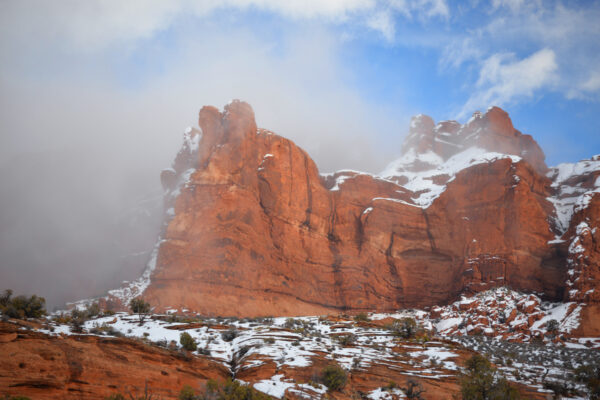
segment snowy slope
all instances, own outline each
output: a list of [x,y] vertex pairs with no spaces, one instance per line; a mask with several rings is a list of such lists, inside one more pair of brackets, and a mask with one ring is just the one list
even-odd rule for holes
[[566,232],[569,227],[570,221],[574,213],[586,208],[589,205],[591,198],[600,192],[600,175],[598,175],[592,185],[585,185],[582,179],[595,173],[600,173],[600,154],[589,159],[580,161],[576,163],[563,163],[550,169],[547,176],[553,180],[552,187],[556,191],[554,196],[548,197],[548,200],[555,206],[556,212],[555,224],[560,234],[557,238]]
[[[445,161],[438,155],[431,151],[421,154],[417,153],[412,149],[400,158],[388,165],[380,175],[386,179],[398,182],[408,181],[400,185],[416,194],[412,199],[417,206],[427,209],[446,189],[448,184],[453,181],[458,173],[465,169],[479,164],[490,163],[500,159],[511,159],[514,164],[522,160],[520,156],[492,152],[476,147],[472,147],[454,155]],[[434,178],[448,176],[445,184],[434,183]],[[417,169],[415,165],[425,166],[423,170]]]
[[[179,348],[180,333],[187,332],[196,342],[199,348],[191,354],[200,357],[209,357],[230,369],[233,377],[242,372],[257,371],[263,367],[272,374],[251,383],[255,388],[277,398],[293,393],[308,399],[322,398],[327,390],[322,384],[311,385],[290,379],[287,371],[322,365],[324,359],[337,364],[354,374],[370,371],[374,367],[389,368],[406,376],[436,381],[459,374],[466,352],[460,344],[478,351],[485,351],[492,358],[504,353],[495,363],[512,357],[514,365],[505,364],[504,371],[510,380],[536,386],[543,392],[541,368],[553,367],[547,372],[547,378],[563,379],[582,362],[597,355],[600,347],[600,338],[569,338],[569,332],[579,324],[579,306],[573,303],[545,303],[536,296],[499,288],[461,299],[445,307],[436,307],[429,312],[418,310],[403,310],[389,314],[369,314],[370,321],[357,321],[347,316],[240,319],[204,318],[198,316],[152,315],[141,325],[137,316],[123,313],[91,319],[85,323],[84,329],[88,335],[126,336],[175,350]],[[388,325],[404,318],[413,318],[427,332],[425,336],[407,339],[398,338]],[[72,335],[70,326],[49,318],[41,332],[51,335]],[[389,398],[390,391],[382,388],[369,392],[369,398]],[[549,320],[558,321],[556,336],[550,335],[546,328]],[[539,338],[536,343],[528,344],[535,337]],[[404,396],[397,388],[394,394]],[[223,333],[236,332],[229,337]]]

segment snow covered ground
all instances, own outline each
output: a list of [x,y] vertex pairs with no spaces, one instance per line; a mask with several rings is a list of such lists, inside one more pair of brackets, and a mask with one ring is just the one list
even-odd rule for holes
[[[151,315],[141,325],[137,315],[122,313],[94,318],[84,322],[84,334],[131,337],[174,350],[181,348],[179,341],[182,332],[187,332],[197,343],[196,355],[210,357],[230,369],[234,377],[267,364],[276,364],[275,373],[270,378],[252,382],[255,388],[277,398],[292,392],[304,398],[321,398],[327,389],[321,384],[299,384],[280,371],[312,367],[317,360],[334,363],[349,371],[366,371],[379,366],[400,371],[405,376],[434,381],[458,375],[467,349],[482,352],[492,359],[511,380],[535,386],[543,393],[545,380],[565,381],[576,367],[600,355],[600,338],[570,339],[569,334],[579,323],[576,303],[545,303],[534,295],[522,294],[502,287],[465,298],[445,307],[435,307],[429,312],[418,310],[402,310],[396,313],[373,313],[368,315],[369,321],[358,321],[348,316],[237,319],[207,318],[190,315]],[[389,325],[404,318],[413,318],[425,334],[413,339],[400,339]],[[52,335],[75,335],[69,325],[57,323],[50,317],[46,328],[40,331]],[[374,399],[403,398],[400,389],[376,389],[367,395]],[[557,320],[557,331],[547,332],[549,320]]]

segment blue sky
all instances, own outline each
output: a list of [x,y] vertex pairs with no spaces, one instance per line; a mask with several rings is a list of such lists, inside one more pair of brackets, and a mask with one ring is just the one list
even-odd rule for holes
[[435,120],[456,119],[464,123],[474,111],[498,104],[509,112],[517,129],[534,136],[546,153],[548,165],[585,158],[600,152],[600,3],[575,1],[476,0],[457,2],[442,0],[290,0],[170,1],[63,1],[4,1],[0,6],[0,79],[2,108],[0,142],[4,159],[19,152],[63,146],[122,146],[122,159],[129,159],[138,146],[140,131],[149,139],[145,146],[150,158],[166,164],[179,144],[181,130],[194,123],[198,109],[205,104],[224,105],[231,97],[247,100],[254,106],[259,124],[291,138],[309,151],[322,169],[353,168],[376,172],[397,155],[411,114],[430,114]]

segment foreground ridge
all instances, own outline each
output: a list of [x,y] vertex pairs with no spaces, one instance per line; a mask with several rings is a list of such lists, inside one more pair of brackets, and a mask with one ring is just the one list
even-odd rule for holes
[[[428,312],[421,310],[403,310],[388,314],[363,313],[355,316],[337,315],[290,318],[211,318],[173,313],[149,315],[142,324],[138,316],[125,313],[92,317],[83,324],[82,333],[74,333],[75,325],[68,325],[68,316],[58,314],[46,320],[0,322],[0,351],[14,356],[0,364],[0,387],[11,388],[7,393],[31,395],[35,398],[102,398],[116,392],[141,392],[147,383],[154,394],[166,398],[176,398],[179,390],[186,384],[199,390],[210,379],[233,378],[275,398],[302,399],[318,399],[330,395],[339,399],[348,399],[360,392],[365,399],[403,399],[411,382],[424,390],[428,399],[448,399],[460,392],[460,381],[467,359],[478,353],[490,358],[503,376],[527,398],[544,399],[557,388],[570,388],[566,395],[580,398],[586,391],[585,386],[572,377],[578,367],[594,364],[600,355],[600,338],[577,339],[571,335],[578,310],[576,304],[544,303],[536,296],[499,288],[467,297],[445,307],[437,307]],[[347,378],[346,384],[336,389],[328,388],[320,376],[327,366],[336,366]],[[187,334],[194,346],[186,350],[181,334]],[[27,373],[22,372],[21,364],[25,364]],[[119,374],[125,367],[129,372]]]

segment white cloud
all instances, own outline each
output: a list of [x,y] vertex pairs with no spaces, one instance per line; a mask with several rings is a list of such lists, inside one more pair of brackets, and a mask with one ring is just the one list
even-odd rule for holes
[[589,78],[580,85],[581,90],[588,92],[595,92],[600,91],[600,71],[594,71]]
[[207,8],[216,7],[228,8],[226,7],[241,8],[254,7],[260,9],[268,10],[275,13],[294,18],[309,18],[324,17],[336,19],[343,19],[354,13],[374,9],[378,3],[374,0],[288,0],[284,1],[278,0],[225,0],[225,1],[213,1]]
[[450,67],[455,69],[470,61],[480,59],[483,55],[483,51],[479,45],[479,41],[476,37],[476,33],[472,35],[454,40],[444,47],[439,62],[440,67],[443,69]]
[[[330,30],[308,26],[278,39],[280,44],[266,43],[248,27],[198,27],[191,24],[174,29],[172,33],[177,38],[170,48],[153,47],[143,60],[144,65],[160,65],[160,72],[149,72],[133,90],[126,86],[137,79],[125,72],[125,88],[121,80],[115,79],[112,59],[102,56],[91,58],[95,68],[88,68],[89,55],[74,54],[63,60],[49,60],[46,66],[61,73],[31,76],[28,72],[0,67],[1,106],[0,119],[0,154],[34,148],[65,145],[93,138],[135,147],[138,142],[137,134],[142,130],[150,141],[144,146],[146,154],[166,154],[167,161],[180,143],[179,130],[188,124],[194,124],[198,109],[205,104],[222,106],[233,97],[248,101],[255,109],[259,125],[291,138],[306,149],[325,170],[353,168],[377,171],[383,167],[381,158],[376,153],[392,151],[388,144],[381,145],[384,135],[396,136],[404,128],[397,122],[404,117],[401,110],[386,110],[361,98],[359,93],[344,81],[348,69],[339,60],[340,42]],[[378,137],[364,138],[364,132],[379,132]],[[115,59],[128,52],[119,50],[111,53]],[[86,135],[81,135],[80,126],[86,126]],[[154,171],[159,170],[166,162],[156,165]],[[133,73],[139,73],[136,63]]]
[[510,8],[509,9],[514,12],[519,11],[525,2],[525,0],[492,0],[491,2],[494,10],[495,10],[502,7]]
[[445,0],[417,0],[416,3],[416,9],[423,11],[426,16],[430,17],[434,17],[438,16],[443,17],[449,17],[450,13],[449,8]]
[[583,79],[575,85],[567,92],[567,99],[580,99],[587,100],[596,99],[600,98],[600,71],[592,71],[587,77]]
[[[469,96],[468,101],[459,107],[461,116],[471,112],[477,107],[487,107],[493,102],[516,103],[527,100],[535,93],[544,94],[544,89],[549,88],[569,99],[577,98],[596,101],[600,99],[595,66],[600,64],[600,4],[581,4],[572,2],[566,5],[559,1],[488,0],[490,1],[472,3],[472,9],[465,8],[456,10],[456,15],[469,15],[473,12],[480,12],[480,20],[468,24],[466,33],[450,31],[447,38],[440,40],[441,57],[438,62],[440,71],[460,76],[464,83],[463,87]],[[534,62],[538,63],[541,73],[530,76],[524,71],[521,85],[509,84],[518,80],[519,71],[509,68],[513,64],[534,69]],[[538,54],[535,58],[530,57],[532,49],[553,49]],[[531,61],[522,65],[518,64],[518,59]],[[485,13],[488,8],[491,12]]]
[[470,97],[459,114],[460,119],[475,109],[480,109],[492,105],[502,106],[518,99],[532,97],[537,90],[550,88],[556,83],[557,77],[556,73],[557,69],[556,56],[553,50],[545,48],[521,60],[517,60],[513,54],[501,53],[492,55],[483,62],[479,75],[475,91]]
[[52,38],[58,41],[64,41],[78,50],[94,51],[116,43],[123,44],[150,37],[161,31],[168,30],[180,17],[207,17],[212,13],[224,10],[243,11],[258,10],[294,20],[315,20],[338,24],[343,23],[370,28],[381,33],[389,41],[393,39],[396,18],[418,16],[423,18],[446,17],[450,14],[445,0],[285,0],[204,0],[200,1],[186,0],[131,0],[127,1],[95,0],[83,1],[71,0],[46,1],[42,0],[11,0],[0,3],[0,42],[6,46],[20,38],[23,44],[41,37],[45,40]]
[[382,11],[374,14],[368,19],[366,23],[368,27],[376,31],[379,31],[387,41],[393,41],[395,34],[395,25],[391,13],[386,11]]

